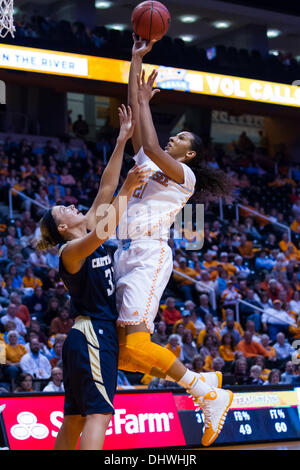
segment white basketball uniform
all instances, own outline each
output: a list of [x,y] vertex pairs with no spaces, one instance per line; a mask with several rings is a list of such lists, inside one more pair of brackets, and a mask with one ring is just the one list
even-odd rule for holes
[[167,177],[151,159],[145,155],[142,147],[134,158],[138,166],[146,163],[151,170],[149,180],[134,191],[128,204],[127,209],[120,220],[117,231],[118,247],[114,256],[114,266],[116,286],[116,296],[117,308],[119,315],[117,325],[136,325],[144,322],[152,334],[154,330],[154,320],[157,314],[161,297],[169,281],[173,268],[172,251],[168,244],[170,228],[174,221],[176,214],[181,210],[193,193],[196,179],[194,174],[188,166],[181,163],[184,170],[184,184],[179,184]]

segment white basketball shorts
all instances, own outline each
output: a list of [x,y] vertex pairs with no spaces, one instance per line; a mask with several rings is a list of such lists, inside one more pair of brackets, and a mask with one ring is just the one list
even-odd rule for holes
[[137,325],[144,322],[152,334],[154,330],[154,320],[158,312],[160,300],[170,278],[173,267],[173,262],[172,251],[167,242],[148,238],[147,239],[134,240],[124,245],[120,244],[114,255],[114,268],[116,287],[116,299],[118,314],[119,314],[117,324],[122,326],[129,325]]

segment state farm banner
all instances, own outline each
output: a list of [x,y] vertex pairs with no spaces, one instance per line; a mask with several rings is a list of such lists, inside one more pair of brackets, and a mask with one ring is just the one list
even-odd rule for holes
[[[174,399],[172,393],[141,393],[137,394],[117,394],[114,401],[115,413],[107,431],[103,450],[144,448],[151,447],[164,447],[185,445],[185,441]],[[54,396],[14,397],[6,398],[1,396],[1,405],[5,405],[3,416],[10,450],[52,450],[56,437],[63,420],[63,410],[64,396]]]

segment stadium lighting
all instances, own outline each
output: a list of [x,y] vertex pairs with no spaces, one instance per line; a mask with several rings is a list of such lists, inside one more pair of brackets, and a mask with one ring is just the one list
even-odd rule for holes
[[281,33],[282,32],[276,29],[268,29],[267,32],[267,37],[270,38],[274,38],[278,37]]
[[194,40],[195,36],[193,35],[183,35],[179,37],[181,38],[179,39],[181,39],[185,42],[192,42]]
[[231,26],[231,22],[227,21],[215,21],[214,23],[213,21],[213,26],[218,29],[226,29],[230,27]]
[[95,7],[99,9],[106,9],[111,7],[112,6],[112,2],[110,1],[106,1],[96,0],[95,3]]
[[109,29],[112,29],[120,31],[124,31],[126,29],[126,25],[122,24],[109,24],[104,26]]
[[193,23],[197,21],[198,17],[199,16],[193,15],[184,15],[179,18],[181,22],[186,23]]

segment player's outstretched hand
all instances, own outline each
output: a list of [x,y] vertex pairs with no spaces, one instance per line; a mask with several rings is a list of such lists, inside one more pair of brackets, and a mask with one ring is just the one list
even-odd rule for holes
[[158,74],[157,70],[153,69],[146,82],[145,77],[145,70],[142,70],[141,75],[137,75],[138,91],[138,100],[140,104],[144,101],[148,101],[148,102],[152,99],[154,95],[160,92],[161,91],[157,88],[153,89],[154,84],[156,80]]
[[120,124],[119,139],[123,140],[127,140],[131,138],[133,134],[135,125],[135,122],[132,117],[132,111],[130,106],[126,107],[123,103],[118,109],[119,118]]
[[137,56],[141,58],[142,59],[145,55],[151,51],[154,44],[158,40],[154,39],[150,41],[145,40],[133,33],[132,35],[134,43],[133,45],[132,52],[132,56]]
[[133,190],[147,182],[149,176],[151,171],[149,167],[145,164],[138,166],[136,163],[135,166],[129,171],[125,180],[124,185],[128,190]]

